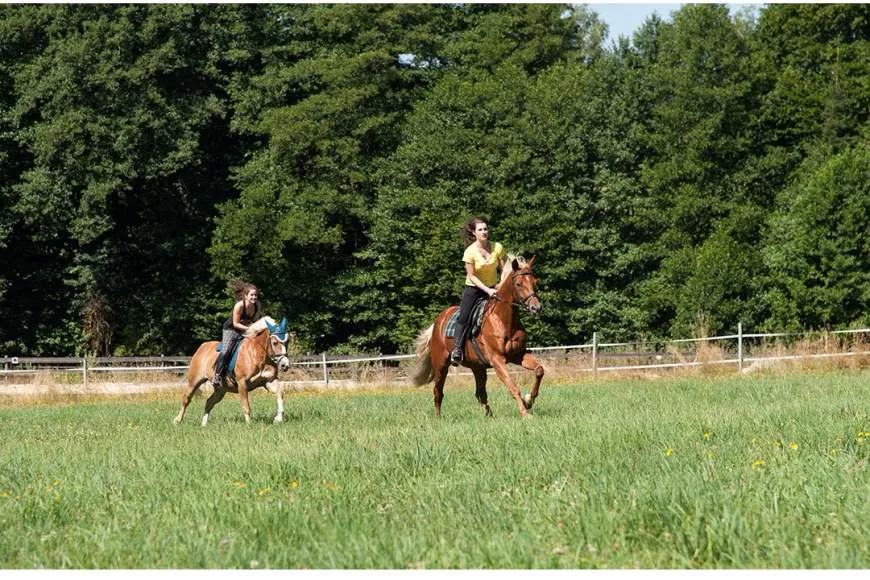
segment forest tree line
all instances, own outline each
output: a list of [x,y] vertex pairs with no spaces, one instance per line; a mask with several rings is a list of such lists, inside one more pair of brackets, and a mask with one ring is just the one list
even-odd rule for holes
[[751,331],[817,329],[870,324],[870,4],[770,4],[753,13],[730,13],[726,5],[686,4],[667,18],[650,17],[630,38],[609,39],[592,6],[555,4],[113,5],[0,5],[0,354],[17,355],[191,354],[201,340],[215,339],[232,303],[227,284],[237,278],[257,284],[270,316],[286,316],[304,351],[403,351],[445,306],[457,303],[464,278],[459,226],[473,215],[488,217],[494,238],[515,254],[536,255],[543,314],[524,318],[534,345],[587,342],[594,330],[607,340],[733,332],[737,320]]

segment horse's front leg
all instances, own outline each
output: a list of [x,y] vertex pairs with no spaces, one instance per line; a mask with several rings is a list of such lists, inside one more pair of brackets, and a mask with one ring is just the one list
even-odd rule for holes
[[283,422],[285,415],[284,403],[283,394],[283,387],[281,383],[276,381],[277,383],[276,387],[277,413],[274,419],[274,423],[279,423]]
[[530,416],[526,404],[521,395],[519,389],[510,375],[507,368],[507,363],[503,355],[497,355],[490,358],[491,364],[497,375],[508,388],[510,393],[517,402],[521,416],[525,418]]
[[277,413],[273,421],[275,423],[282,423],[285,417],[285,413],[283,395],[283,387],[280,382],[276,380],[278,372],[276,366],[268,365],[260,372],[259,379],[266,390],[276,395],[277,407]]
[[251,418],[249,395],[249,389],[248,378],[244,377],[238,381],[238,390],[241,400],[243,413],[246,424],[250,424]]
[[531,353],[525,352],[520,363],[523,368],[531,370],[535,373],[535,381],[530,393],[526,395],[523,399],[526,404],[527,409],[531,409],[534,402],[538,394],[541,382],[545,372],[543,367]]

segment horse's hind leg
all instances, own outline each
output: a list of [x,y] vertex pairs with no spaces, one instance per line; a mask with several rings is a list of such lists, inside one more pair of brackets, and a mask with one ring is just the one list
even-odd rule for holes
[[248,379],[244,377],[240,377],[238,384],[238,391],[241,401],[243,413],[246,424],[250,424],[251,420],[251,412],[249,396],[249,388]]
[[487,375],[485,368],[475,367],[471,367],[474,375],[476,390],[475,394],[487,417],[492,417],[492,412],[490,407],[488,404],[488,399],[486,387]]
[[226,389],[222,388],[219,388],[214,390],[211,396],[207,399],[202,420],[202,426],[205,427],[208,422],[209,415],[213,407],[222,400],[226,393]]
[[182,406],[178,414],[173,420],[175,424],[179,424],[183,420],[186,410],[190,403],[194,395],[201,385],[206,381],[206,377],[200,377],[197,379],[192,379],[189,375],[188,380],[188,387],[182,398]]

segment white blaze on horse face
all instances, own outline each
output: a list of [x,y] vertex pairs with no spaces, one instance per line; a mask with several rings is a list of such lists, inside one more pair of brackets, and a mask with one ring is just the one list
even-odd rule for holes
[[287,354],[286,347],[287,335],[283,340],[274,334],[272,337],[272,353],[275,358],[277,358],[276,362],[280,371],[284,371],[288,370],[290,366]]

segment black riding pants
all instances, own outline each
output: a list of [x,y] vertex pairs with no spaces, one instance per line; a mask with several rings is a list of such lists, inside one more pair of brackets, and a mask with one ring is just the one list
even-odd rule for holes
[[475,286],[471,286],[465,285],[460,304],[459,313],[456,323],[465,326],[468,324],[470,315],[474,304],[478,298],[487,298],[488,294],[482,290]]

